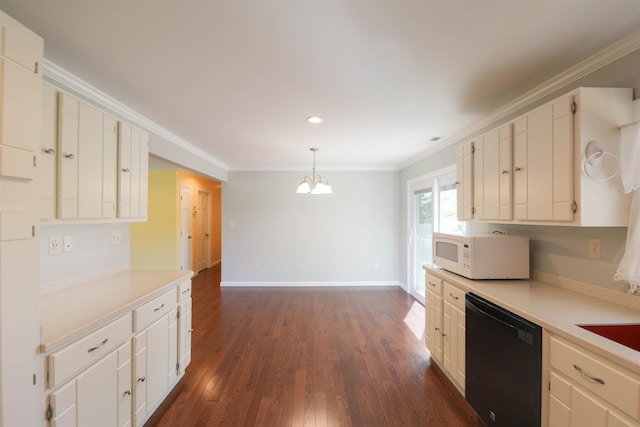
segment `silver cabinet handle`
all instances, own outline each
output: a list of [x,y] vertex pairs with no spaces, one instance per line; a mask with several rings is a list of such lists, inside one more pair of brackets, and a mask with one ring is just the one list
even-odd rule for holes
[[429,284],[434,287],[436,287],[436,284],[432,282],[429,281]]
[[507,170],[503,170],[502,169],[501,174],[507,174],[510,172]]
[[128,168],[122,168],[122,172],[127,173],[131,172],[130,171],[130,169]]
[[515,170],[517,172],[522,170],[522,168],[520,167],[515,167],[514,171]]
[[459,300],[459,297],[456,296],[451,293],[449,293],[450,296],[456,300]]
[[187,289],[183,291],[182,290],[182,294],[188,294],[186,293],[190,292],[190,288]]
[[102,347],[108,342],[108,337],[101,342],[101,343],[96,346],[92,347],[87,350],[88,353],[92,353],[94,351],[98,350]]
[[579,372],[579,374],[589,380],[597,383],[602,385],[606,385],[604,380],[600,378],[594,377],[586,373],[582,368],[575,364],[573,364],[574,369]]
[[127,390],[125,391],[124,392],[124,396],[130,396],[132,395],[132,391],[131,390]]
[[162,305],[154,309],[153,312],[156,312],[162,309],[163,307],[164,309],[165,304],[163,303]]
[[74,154],[70,153],[66,153],[65,152],[64,157],[70,160],[73,160],[75,158]]
[[144,382],[146,379],[146,377],[144,376],[140,377],[136,380],[139,382]]
[[56,152],[55,151],[53,148],[46,148],[48,149],[43,149],[43,151],[45,154],[52,155]]

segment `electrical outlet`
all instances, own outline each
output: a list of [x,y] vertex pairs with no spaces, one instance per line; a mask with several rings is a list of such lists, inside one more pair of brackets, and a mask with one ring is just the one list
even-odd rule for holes
[[113,230],[111,231],[110,242],[111,240],[111,245],[119,245],[121,242],[121,234],[119,230]]
[[59,236],[53,236],[49,238],[49,255],[55,255],[60,254],[61,250],[61,240]]
[[69,252],[73,251],[73,237],[71,236],[64,236],[63,239],[63,251],[65,252]]
[[588,244],[588,254],[590,258],[596,259],[600,259],[602,255],[601,248],[601,240],[599,239],[589,239]]

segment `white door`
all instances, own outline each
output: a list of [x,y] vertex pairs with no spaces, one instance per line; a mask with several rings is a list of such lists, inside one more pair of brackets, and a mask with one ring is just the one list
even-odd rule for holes
[[433,191],[432,186],[424,184],[411,188],[411,202],[410,249],[410,270],[408,279],[409,283],[409,290],[412,296],[423,304],[425,303],[425,271],[422,267],[423,264],[432,262],[432,241],[433,219]]
[[197,232],[196,236],[197,240],[197,272],[202,271],[208,267],[208,263],[211,244],[209,226],[210,221],[209,216],[209,192],[198,191],[197,226]]
[[192,224],[191,191],[191,187],[181,185],[180,188],[180,270],[191,270],[192,268],[191,256],[192,248]]

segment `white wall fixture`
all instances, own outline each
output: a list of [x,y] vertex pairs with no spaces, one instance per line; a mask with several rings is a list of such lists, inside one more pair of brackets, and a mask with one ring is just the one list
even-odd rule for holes
[[333,193],[331,186],[329,184],[327,179],[315,173],[315,154],[319,149],[315,147],[310,148],[313,154],[313,161],[312,176],[305,176],[299,185],[297,189],[296,193],[307,194],[329,194]]

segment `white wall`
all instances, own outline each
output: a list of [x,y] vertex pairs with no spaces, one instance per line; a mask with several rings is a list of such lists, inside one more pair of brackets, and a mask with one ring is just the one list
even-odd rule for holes
[[[40,274],[41,284],[44,284],[122,265],[130,266],[130,225],[126,223],[108,224],[58,225],[41,225],[40,230]],[[73,236],[74,248],[72,252],[62,252],[57,255],[49,255],[49,240],[51,236]],[[111,230],[119,230],[121,234],[121,245],[111,245],[110,238]]]
[[[299,284],[314,282],[321,284],[397,284],[398,264],[399,181],[397,172],[326,172],[334,191],[332,195],[306,195],[294,193],[305,172],[231,172],[222,190],[222,285],[245,284],[264,282],[274,284],[292,282]],[[229,223],[235,223],[235,229],[229,229]]]

